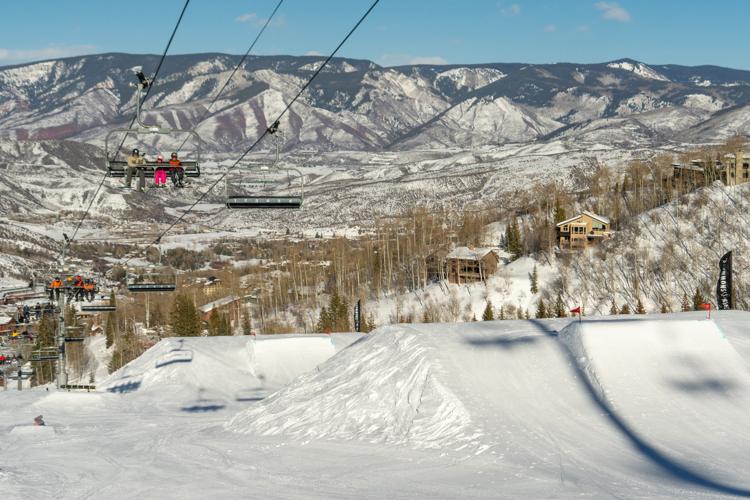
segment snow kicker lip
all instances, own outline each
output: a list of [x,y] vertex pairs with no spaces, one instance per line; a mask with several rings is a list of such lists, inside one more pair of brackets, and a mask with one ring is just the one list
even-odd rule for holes
[[[642,455],[670,475],[681,480],[704,488],[722,493],[745,497],[750,497],[750,489],[726,484],[715,480],[695,470],[691,467],[671,457],[646,440],[636,432],[614,408],[604,395],[604,391],[596,377],[592,367],[587,367],[588,356],[581,338],[581,323],[574,321],[559,332],[560,345],[564,349],[570,360],[572,369],[576,372],[578,379],[590,396],[593,402],[599,407],[610,422]],[[546,333],[553,335],[542,321],[536,320],[530,320]],[[599,322],[611,321],[615,323],[619,320],[603,320]],[[627,321],[646,321],[644,320],[632,319]]]
[[481,434],[472,423],[468,412],[461,402],[440,380],[430,344],[421,340],[420,335],[404,326],[384,328],[357,342],[314,370],[298,378],[295,382],[234,417],[224,427],[235,432],[268,435],[284,434],[306,439],[352,439],[392,445],[404,445],[425,449],[452,449],[466,451],[484,449],[478,439]]

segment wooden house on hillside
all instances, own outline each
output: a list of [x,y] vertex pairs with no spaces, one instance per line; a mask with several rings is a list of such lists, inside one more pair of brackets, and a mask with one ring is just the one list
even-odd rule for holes
[[481,281],[485,281],[487,277],[492,275],[496,272],[499,261],[498,255],[490,248],[456,247],[446,257],[446,264],[448,281],[455,284],[470,283]]
[[585,248],[593,243],[597,243],[603,239],[611,236],[610,219],[584,210],[582,213],[566,220],[557,223],[557,232],[558,244],[560,248]]

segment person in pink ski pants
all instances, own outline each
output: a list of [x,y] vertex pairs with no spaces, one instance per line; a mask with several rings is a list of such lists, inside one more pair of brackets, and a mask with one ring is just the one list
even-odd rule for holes
[[[156,187],[162,187],[166,186],[167,172],[166,167],[157,166],[154,171],[154,179]],[[163,155],[159,154],[156,159],[156,163],[159,164],[164,163]]]

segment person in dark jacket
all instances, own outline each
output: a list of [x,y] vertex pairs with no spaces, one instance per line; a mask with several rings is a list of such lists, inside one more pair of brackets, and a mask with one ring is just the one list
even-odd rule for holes
[[170,167],[170,176],[174,186],[180,188],[184,187],[184,170],[176,152],[172,152],[169,163]]

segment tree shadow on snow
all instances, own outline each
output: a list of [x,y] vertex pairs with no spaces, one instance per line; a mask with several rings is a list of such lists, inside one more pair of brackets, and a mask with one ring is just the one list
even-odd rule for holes
[[[591,399],[599,408],[614,427],[626,438],[636,450],[667,474],[683,481],[717,492],[745,497],[750,497],[750,490],[720,483],[682,463],[668,456],[636,433],[614,409],[607,400],[601,397],[589,378],[585,370],[580,366],[577,358],[565,343],[558,341],[558,332],[540,320],[529,320],[529,322],[542,332],[556,340],[570,362],[569,364],[574,371],[577,379],[581,384]],[[625,319],[621,321],[639,321]]]

